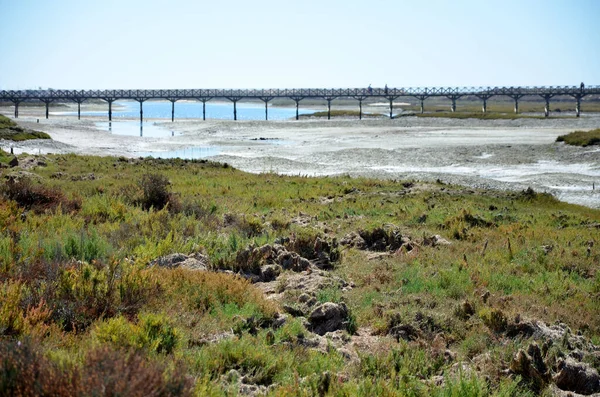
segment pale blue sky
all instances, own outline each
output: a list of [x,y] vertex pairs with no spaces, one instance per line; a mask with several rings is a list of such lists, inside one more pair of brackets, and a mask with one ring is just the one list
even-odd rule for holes
[[561,85],[600,84],[600,0],[513,0],[491,1],[346,0],[342,1],[312,0],[279,1],[249,0],[0,0],[0,89],[59,88],[72,89],[121,88],[284,88],[333,87],[398,86]]

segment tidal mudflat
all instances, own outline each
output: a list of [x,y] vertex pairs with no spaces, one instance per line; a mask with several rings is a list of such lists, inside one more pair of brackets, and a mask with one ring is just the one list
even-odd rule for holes
[[34,141],[12,144],[17,152],[42,153],[63,153],[72,152],[77,154],[197,158],[211,157],[215,161],[227,162],[237,168],[254,173],[269,172],[292,175],[348,175],[392,179],[440,180],[445,182],[481,188],[520,190],[530,187],[537,191],[550,193],[564,201],[596,208],[600,207],[600,149],[573,147],[555,141],[558,136],[572,131],[597,128],[600,124],[600,116],[593,114],[579,118],[499,120],[458,120],[439,118],[424,119],[413,117],[362,120],[344,119],[329,120],[307,119],[299,121],[241,121],[184,119],[172,122],[161,119],[146,120],[142,129],[134,120],[114,121],[110,130],[105,120],[99,117],[85,117],[80,121],[64,116],[53,116],[48,120],[28,115],[19,119],[21,125],[47,132],[54,141]]

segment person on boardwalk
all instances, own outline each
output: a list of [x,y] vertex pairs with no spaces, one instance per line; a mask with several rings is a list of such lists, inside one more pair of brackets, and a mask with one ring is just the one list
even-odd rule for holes
[[581,81],[580,88],[580,90],[582,93],[585,87],[584,83],[582,82]]
[[389,94],[388,93],[388,87],[386,83],[384,90],[385,95]]
[[372,84],[369,84],[368,89],[367,89],[369,94],[372,94],[373,92],[371,85]]

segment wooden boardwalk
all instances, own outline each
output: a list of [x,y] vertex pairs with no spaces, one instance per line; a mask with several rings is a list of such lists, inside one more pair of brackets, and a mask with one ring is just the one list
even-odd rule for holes
[[112,103],[117,100],[134,100],[140,102],[140,119],[143,119],[143,102],[150,100],[167,100],[172,102],[172,120],[174,120],[175,103],[179,100],[196,100],[203,103],[203,120],[206,116],[205,104],[212,99],[227,99],[233,103],[234,120],[237,120],[236,102],[246,99],[257,99],[265,102],[265,118],[268,119],[268,103],[275,98],[289,98],[296,102],[296,119],[298,119],[298,110],[300,101],[309,98],[325,99],[328,104],[328,113],[330,118],[331,102],[338,98],[351,98],[357,100],[359,105],[359,118],[362,118],[362,102],[371,97],[385,98],[390,103],[390,118],[393,117],[393,101],[401,97],[412,97],[420,100],[421,112],[424,112],[424,101],[431,97],[445,97],[451,100],[451,110],[456,111],[456,101],[464,96],[478,97],[482,102],[482,111],[487,112],[487,100],[495,96],[504,96],[512,98],[515,104],[514,111],[518,113],[519,100],[526,96],[539,96],[545,100],[545,115],[548,116],[550,111],[550,100],[556,96],[571,96],[576,101],[576,113],[579,118],[581,110],[581,99],[588,95],[600,95],[600,86],[581,86],[517,87],[456,87],[362,88],[326,89],[317,88],[299,89],[149,89],[131,90],[120,89],[112,90],[0,90],[0,101],[13,103],[15,107],[15,117],[18,117],[19,104],[28,101],[40,101],[46,104],[46,118],[48,118],[50,104],[54,102],[74,102],[78,104],[78,115],[80,119],[80,104],[89,99],[100,99],[108,102],[108,117],[112,121]]

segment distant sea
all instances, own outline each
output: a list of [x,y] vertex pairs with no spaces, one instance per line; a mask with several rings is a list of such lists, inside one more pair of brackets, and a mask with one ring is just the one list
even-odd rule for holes
[[[148,101],[143,103],[143,115],[144,119],[149,118],[171,120],[171,102],[167,101]],[[202,119],[202,103],[194,101],[179,101],[175,103],[175,119]],[[265,109],[264,104],[250,103],[245,103],[241,101],[237,103],[237,120],[265,120]],[[214,102],[210,101],[206,103],[206,119],[233,119],[233,103],[219,102]],[[113,103],[113,121],[123,118],[139,118],[140,107],[138,102],[130,101],[117,101]],[[268,107],[268,116],[269,120],[285,120],[295,117],[295,108]],[[106,116],[108,119],[108,104],[106,111],[82,111],[82,116]],[[299,114],[314,113],[316,109],[305,109],[299,108]],[[77,115],[77,112],[67,112],[61,114],[72,115]]]

